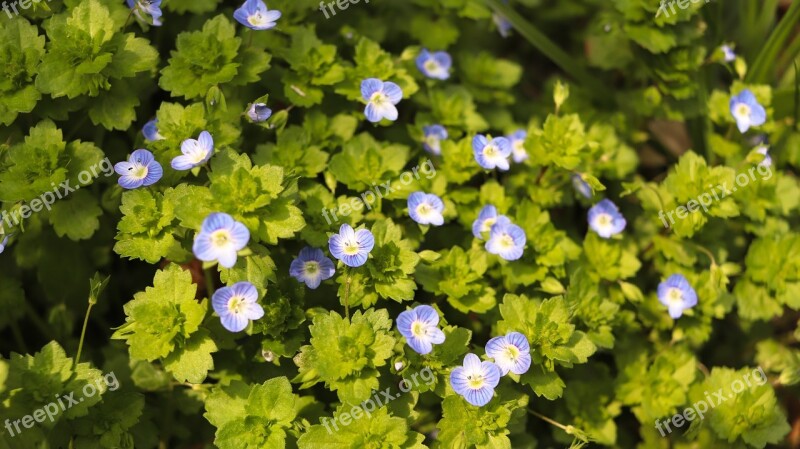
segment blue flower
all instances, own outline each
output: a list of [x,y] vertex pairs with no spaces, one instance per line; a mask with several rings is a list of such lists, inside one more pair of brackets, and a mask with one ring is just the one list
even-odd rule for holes
[[212,155],[214,150],[214,143],[211,134],[206,131],[202,131],[197,140],[193,139],[185,139],[181,145],[181,151],[183,154],[174,158],[171,163],[172,168],[176,170],[188,170],[202,165],[208,161]]
[[118,181],[119,185],[126,189],[134,189],[143,186],[150,186],[159,180],[163,175],[163,170],[161,166],[155,159],[152,153],[144,149],[138,149],[132,153],[127,161],[117,163],[114,167],[117,174],[121,175]]
[[730,111],[737,124],[737,126],[741,133],[745,133],[750,127],[757,126],[764,124],[766,120],[766,111],[758,102],[751,90],[745,89],[736,96],[732,97],[730,101]]
[[[483,239],[483,234],[489,232],[498,219],[498,216],[496,207],[492,205],[485,205],[480,212],[477,219],[472,223],[472,232],[475,237],[479,239]],[[501,215],[500,217],[505,217]]]
[[299,256],[293,260],[290,266],[290,275],[294,277],[300,282],[304,282],[310,289],[315,289],[319,286],[321,282],[330,278],[335,274],[335,268],[333,262],[325,256],[322,250],[316,248],[306,247],[300,251]]
[[486,250],[492,254],[498,255],[502,258],[509,261],[518,259],[522,256],[526,242],[526,234],[522,228],[513,224],[506,216],[499,216],[495,224],[491,227],[489,239],[485,246]]
[[251,234],[245,225],[234,220],[232,216],[225,213],[212,213],[203,221],[200,232],[196,235],[193,245],[193,252],[198,259],[205,262],[218,261],[223,268],[232,268],[236,263],[238,251],[247,246]]
[[413,350],[420,354],[427,354],[431,352],[434,344],[442,344],[445,340],[445,336],[442,330],[438,329],[439,318],[438,314],[433,307],[426,305],[422,305],[410,310],[400,313],[397,319],[397,324],[399,332],[405,337],[408,344]]
[[432,53],[423,48],[416,60],[416,64],[419,70],[426,76],[434,79],[445,80],[449,78],[450,74],[449,72],[452,65],[452,58],[447,52],[443,51]]
[[412,219],[416,222],[423,225],[430,225],[439,226],[443,224],[444,220],[442,214],[444,210],[444,204],[440,198],[434,194],[426,194],[423,192],[414,192],[409,196],[407,201],[409,214]]
[[492,362],[484,361],[482,362],[476,354],[468,353],[464,359],[463,366],[459,366],[453,369],[450,376],[450,382],[453,389],[456,393],[462,396],[471,404],[475,406],[483,406],[490,402],[494,394],[494,390],[499,383],[502,372],[500,368]]
[[160,26],[163,24],[160,20],[162,13],[160,8],[162,0],[127,0],[127,4],[133,11],[134,15],[141,20],[149,23],[149,21],[143,17],[143,14],[151,16],[153,26]]
[[276,26],[276,21],[281,17],[282,13],[277,10],[268,10],[267,5],[261,0],[246,0],[244,4],[234,12],[233,17],[240,23],[245,26],[254,30],[267,30]]
[[256,123],[263,122],[269,119],[272,114],[272,110],[267,107],[265,103],[254,103],[248,108],[247,115],[251,121]]
[[251,320],[256,320],[264,317],[264,310],[258,303],[259,295],[257,290],[254,285],[248,282],[239,282],[229,287],[225,287],[221,288],[214,293],[212,297],[212,306],[214,310],[220,317],[222,326],[229,331],[234,332],[239,332],[245,329]]
[[506,375],[509,371],[520,376],[529,370],[531,363],[530,347],[527,338],[522,334],[518,332],[510,332],[507,335],[493,338],[488,341],[485,348],[487,356],[493,358],[495,363],[500,369],[503,375]]
[[592,190],[588,183],[585,182],[580,175],[574,173],[571,177],[572,184],[574,189],[580,194],[586,198],[591,199],[593,195]]
[[374,236],[369,230],[363,229],[356,231],[348,224],[342,224],[338,233],[331,236],[329,240],[329,249],[334,257],[350,267],[358,267],[366,263],[369,254],[374,246]]
[[509,169],[509,165],[508,158],[512,152],[511,143],[506,137],[497,137],[489,141],[484,135],[478,134],[473,139],[472,143],[474,156],[479,165],[485,169],[491,169],[498,168],[505,171]]
[[588,221],[590,228],[596,232],[600,236],[604,238],[609,238],[614,235],[621,233],[626,228],[626,221],[615,204],[611,201],[607,199],[603,199],[588,211]]
[[159,132],[157,128],[158,119],[152,119],[145,124],[142,130],[145,140],[149,142],[160,140],[164,140],[164,138]]
[[759,145],[755,150],[755,152],[760,154],[764,156],[763,160],[758,164],[759,166],[770,167],[772,166],[772,161],[771,157],[768,152],[768,147],[764,145]]
[[12,235],[5,235],[3,239],[0,243],[0,253],[1,255],[4,251],[6,247],[11,236]]
[[448,138],[448,131],[441,125],[435,124],[437,125],[425,126],[423,127],[424,139],[423,148],[427,151],[435,155],[441,155],[441,141]]
[[732,48],[729,45],[725,44],[720,47],[720,48],[723,53],[724,61],[727,62],[731,62],[735,61],[736,57],[736,55]]
[[658,299],[663,305],[667,306],[670,317],[676,319],[682,316],[684,310],[691,308],[697,304],[697,295],[695,291],[689,284],[688,280],[682,274],[673,274],[665,281],[659,284],[657,290]]
[[369,121],[374,123],[379,122],[384,118],[394,122],[398,117],[398,112],[395,106],[403,97],[403,93],[400,87],[396,84],[392,82],[384,82],[375,78],[370,78],[362,81],[361,86],[362,97],[367,103],[365,110],[366,117]]
[[519,130],[507,137],[511,143],[512,153],[512,157],[515,163],[520,163],[528,159],[529,157],[524,147],[524,143],[528,133],[524,130]]

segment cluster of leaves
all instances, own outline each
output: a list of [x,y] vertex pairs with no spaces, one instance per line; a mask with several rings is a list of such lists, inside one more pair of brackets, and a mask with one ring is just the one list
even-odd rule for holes
[[[0,221],[0,349],[0,423],[21,418],[88,384],[103,385],[104,373],[115,373],[120,384],[0,441],[0,448],[238,448],[522,448],[592,445],[631,448],[760,448],[785,441],[800,382],[800,235],[799,133],[796,126],[793,73],[785,71],[800,49],[797,41],[778,57],[772,36],[786,35],[772,0],[756,15],[751,6],[700,2],[662,12],[654,1],[421,0],[351,4],[326,20],[316,0],[270,0],[269,7],[283,12],[276,29],[252,31],[233,20],[234,3],[215,0],[164,0],[164,27],[146,25],[120,0],[51,0],[0,18]],[[531,370],[503,377],[490,404],[475,408],[452,390],[450,374],[469,352],[482,355],[489,338],[519,331],[531,342]],[[313,290],[289,276],[289,264],[306,245],[328,252],[328,238],[344,223],[370,230],[376,242],[365,265],[354,269],[339,264],[334,277]],[[250,242],[231,269],[197,261],[191,247],[204,219],[212,212],[225,212],[250,229]],[[225,330],[210,304],[214,290],[245,280],[255,285],[265,315],[239,334]],[[510,262],[488,252],[470,228],[487,203],[523,229],[528,237],[522,258]],[[668,419],[756,368],[764,369],[769,381],[746,389],[685,428],[662,437],[652,422]],[[487,173],[473,159],[474,134],[506,135],[524,129],[527,159],[505,172]],[[420,303],[436,308],[446,340],[424,356],[413,352],[396,329],[397,314]],[[404,91],[397,122],[367,123],[359,85],[366,77],[392,81]],[[124,191],[107,170],[137,148],[151,150],[165,175],[153,186]],[[754,141],[769,143],[771,170],[674,222],[661,216],[727,185],[764,160]],[[656,295],[658,283],[679,272],[698,295],[698,304],[673,321]],[[621,235],[605,240],[587,227],[585,210],[605,197],[619,205],[628,225]],[[187,171],[168,169],[182,142],[206,130],[216,146],[208,166]],[[728,101],[747,88],[767,110],[767,122],[743,135],[736,130]],[[406,198],[415,191],[433,193],[445,201],[444,226],[421,226],[409,218]],[[448,51],[454,62],[449,80],[428,80],[414,64],[422,48]],[[439,156],[423,151],[423,127],[436,123],[448,129]],[[256,101],[267,102],[274,115],[265,123],[252,123],[244,112]],[[27,205],[48,192],[59,194],[51,206],[16,221]],[[112,276],[102,299],[85,282],[98,270]],[[353,419],[354,411],[386,390],[398,396]],[[144,140],[140,129],[157,118],[158,140]],[[727,63],[719,45],[734,42],[737,58]],[[497,33],[507,18],[515,26],[508,38]],[[795,1],[783,20],[796,20],[800,6]],[[574,78],[569,84],[542,54]],[[433,374],[429,383],[417,381],[423,369]],[[81,187],[62,196],[62,184]],[[588,198],[572,184],[589,186]]]

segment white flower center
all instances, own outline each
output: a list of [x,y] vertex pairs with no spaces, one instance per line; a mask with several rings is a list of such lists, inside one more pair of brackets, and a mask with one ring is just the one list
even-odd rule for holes
[[612,225],[613,219],[610,214],[602,213],[604,214],[599,214],[596,219],[596,224],[600,227],[606,228]]
[[426,328],[425,324],[420,321],[416,321],[412,324],[411,331],[414,336],[419,338],[424,337],[427,335]]
[[344,246],[343,251],[346,255],[357,255],[359,252],[359,247],[358,242],[354,240],[350,240],[350,241],[345,242],[343,246]]
[[674,288],[670,288],[667,294],[667,301],[672,305],[678,306],[683,304],[683,295],[680,289],[672,287]]
[[519,349],[515,346],[511,344],[507,344],[505,350],[504,349],[505,354],[510,360],[514,361],[519,357],[520,353]]
[[310,261],[305,263],[304,267],[304,271],[306,275],[310,275],[313,276],[317,274],[319,270],[319,262],[314,261]]
[[134,166],[129,168],[129,176],[133,177],[137,179],[144,179],[148,174],[148,167],[143,165],[138,164],[134,164]]
[[481,232],[486,232],[491,230],[491,228],[495,223],[497,219],[494,217],[490,218],[487,218],[482,224],[481,228]]
[[371,96],[370,101],[372,103],[376,106],[380,106],[384,104],[389,102],[388,96],[381,91],[377,91],[379,92],[376,92]]
[[513,143],[513,149],[515,153],[520,154],[525,154],[524,141],[520,139],[521,140],[515,140]]
[[505,233],[499,237],[499,243],[503,248],[508,249],[515,247],[514,240],[509,234]]
[[431,59],[428,59],[424,64],[424,66],[427,71],[432,73],[440,70],[440,67],[437,62]]
[[488,158],[492,158],[498,155],[499,154],[499,150],[493,144],[489,144],[484,147],[483,152],[484,156]]
[[229,301],[227,307],[229,312],[235,315],[238,315],[242,313],[244,309],[246,304],[243,297],[238,296],[233,296]]
[[226,247],[230,245],[231,241],[231,236],[230,232],[226,229],[221,229],[215,231],[211,233],[210,237],[213,245],[219,248]]
[[419,215],[424,217],[425,216],[429,215],[433,210],[433,208],[427,203],[422,203],[417,206],[416,211]]
[[738,116],[743,117],[749,117],[751,113],[751,110],[749,106],[745,104],[741,103],[736,107],[737,114]]
[[485,378],[482,373],[472,373],[467,375],[467,379],[469,388],[476,390],[482,388],[485,382]]
[[256,26],[260,25],[264,23],[264,19],[260,11],[257,11],[256,13],[248,17],[248,22],[252,25]]

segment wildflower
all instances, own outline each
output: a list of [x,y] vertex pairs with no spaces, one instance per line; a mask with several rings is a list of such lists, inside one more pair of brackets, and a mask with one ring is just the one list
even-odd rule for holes
[[163,176],[163,170],[161,166],[155,159],[152,153],[144,149],[138,149],[130,155],[128,161],[118,162],[114,167],[117,174],[121,175],[118,181],[119,185],[126,189],[134,189],[143,186],[148,186],[157,182]]
[[449,78],[450,74],[449,72],[452,64],[452,58],[447,52],[443,51],[432,53],[423,48],[416,60],[417,67],[425,76],[434,79],[445,80]]
[[221,288],[214,293],[212,297],[212,305],[214,310],[220,317],[222,326],[229,331],[234,332],[238,332],[244,330],[251,320],[256,320],[264,317],[264,309],[257,303],[259,296],[258,292],[254,285],[248,282],[238,282],[232,286]]
[[379,122],[384,118],[394,122],[398,117],[398,112],[395,106],[403,97],[403,93],[400,87],[396,84],[392,82],[384,82],[375,78],[369,78],[362,81],[361,86],[362,97],[367,103],[365,110],[365,114],[368,120],[374,123]]
[[176,170],[188,170],[202,165],[209,160],[214,150],[214,143],[211,134],[206,131],[202,131],[197,140],[193,139],[187,139],[182,142],[181,147],[182,155],[174,158],[171,163],[172,168]]
[[736,57],[736,55],[732,48],[729,45],[725,44],[720,47],[721,50],[723,54],[724,61],[729,63],[735,61]]
[[509,163],[507,159],[510,155],[512,151],[510,141],[504,137],[497,137],[489,141],[484,135],[478,134],[473,139],[472,143],[474,156],[479,165],[485,169],[491,169],[498,168],[501,170],[509,170]]
[[424,139],[424,143],[423,146],[425,150],[435,155],[441,155],[441,141],[448,138],[448,132],[442,125],[423,126]]
[[159,132],[157,128],[158,119],[152,119],[145,124],[142,130],[142,134],[143,134],[146,141],[150,142],[159,140],[163,140],[164,138]]
[[243,5],[234,12],[234,18],[243,25],[254,30],[267,30],[276,26],[276,21],[281,17],[282,13],[277,10],[268,10],[267,5],[261,0],[246,0]]
[[621,233],[626,228],[626,221],[615,204],[611,201],[607,199],[603,199],[588,211],[588,221],[590,228],[603,238],[609,238],[614,235]]
[[[501,37],[506,38],[510,36],[512,27],[511,23],[503,16],[498,14],[493,14],[492,19],[497,27]],[[503,0],[504,4],[508,4],[508,0]]]
[[588,183],[585,182],[579,174],[573,174],[571,178],[572,183],[573,187],[576,191],[587,199],[591,199],[593,195],[592,190]]
[[426,194],[423,192],[414,192],[409,196],[407,201],[409,214],[412,219],[416,222],[423,225],[427,225],[431,224],[435,226],[443,225],[444,221],[442,214],[444,210],[444,204],[440,198],[434,194]]
[[493,338],[486,344],[486,355],[494,359],[494,363],[499,367],[503,375],[506,375],[509,371],[515,374],[521,375],[529,370],[531,363],[530,347],[527,338],[522,333],[516,332],[510,332],[507,335]]
[[336,271],[333,263],[329,258],[325,256],[322,250],[310,247],[306,247],[300,251],[299,256],[293,260],[290,266],[290,275],[294,277],[300,282],[304,282],[310,289],[315,289],[319,286],[321,282],[332,277]]
[[329,240],[329,248],[332,254],[336,259],[340,260],[346,265],[352,267],[358,267],[366,263],[369,254],[374,246],[374,236],[369,230],[363,229],[356,231],[348,224],[342,224],[338,234],[332,235]]
[[500,216],[490,230],[490,236],[485,246],[486,250],[492,254],[498,255],[502,258],[509,261],[519,259],[523,253],[526,240],[526,235],[523,229],[516,225],[512,224],[508,218],[504,216]]
[[160,20],[162,13],[160,8],[162,0],[127,0],[128,7],[131,8],[134,15],[141,20],[150,23],[142,14],[149,15],[151,18],[153,26],[160,26],[163,24]]
[[482,406],[487,404],[492,398],[494,394],[494,390],[498,384],[502,373],[501,369],[494,363],[486,361],[481,361],[477,355],[470,353],[465,356],[463,365],[453,369],[450,376],[450,382],[453,389],[456,393],[462,396],[471,404],[475,406]]
[[515,163],[520,163],[528,159],[529,157],[524,147],[524,143],[528,133],[524,130],[518,130],[506,138],[511,142],[512,156]]
[[766,120],[766,111],[758,102],[751,90],[745,89],[736,96],[732,97],[730,101],[730,111],[736,122],[737,126],[741,133],[745,133],[750,127],[764,124]]
[[272,110],[267,107],[265,103],[254,103],[248,108],[247,115],[252,122],[257,123],[263,122],[269,119],[272,114]]
[[659,284],[657,290],[658,299],[663,305],[667,306],[670,317],[676,319],[682,316],[684,310],[691,308],[697,304],[697,296],[695,291],[689,284],[687,279],[682,274],[673,274],[665,281]]
[[421,305],[411,310],[405,311],[399,314],[397,321],[398,331],[405,337],[408,344],[413,350],[420,354],[427,354],[431,352],[434,344],[442,344],[445,340],[445,336],[442,330],[438,329],[439,318],[438,314],[433,307],[426,305]]
[[492,205],[485,205],[480,212],[477,219],[472,223],[472,232],[475,237],[479,239],[483,239],[483,233],[489,232],[497,220],[498,216],[496,207]]
[[232,268],[236,263],[238,251],[247,246],[250,236],[248,228],[243,224],[234,220],[232,216],[225,213],[212,213],[203,221],[200,232],[196,235],[193,245],[193,252],[198,259],[205,262],[218,261],[223,268]]
[[768,152],[768,147],[764,145],[759,145],[755,150],[755,152],[764,156],[763,160],[758,164],[759,166],[770,167],[772,166],[772,161],[771,157]]

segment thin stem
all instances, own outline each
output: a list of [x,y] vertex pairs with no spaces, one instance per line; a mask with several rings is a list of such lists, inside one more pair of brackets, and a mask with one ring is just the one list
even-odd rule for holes
[[345,314],[346,317],[349,321],[349,299],[351,280],[351,274],[348,268],[345,268],[346,275],[345,288],[344,300]]
[[28,353],[27,347],[25,343],[17,322],[13,320],[10,325],[12,332],[14,338],[19,350],[24,354]]
[[212,273],[209,267],[204,270],[204,275],[207,292],[206,292],[209,298],[214,294],[215,288]]
[[702,246],[694,242],[688,241],[688,243],[692,244],[698,250],[702,252],[707,255],[712,263],[711,267],[713,267],[717,266],[717,264],[715,258],[711,252],[709,250]]
[[85,337],[86,332],[88,324],[90,313],[93,307],[93,303],[89,303],[85,316],[78,348],[76,357],[74,363],[74,367],[76,368],[79,362],[81,355]]

